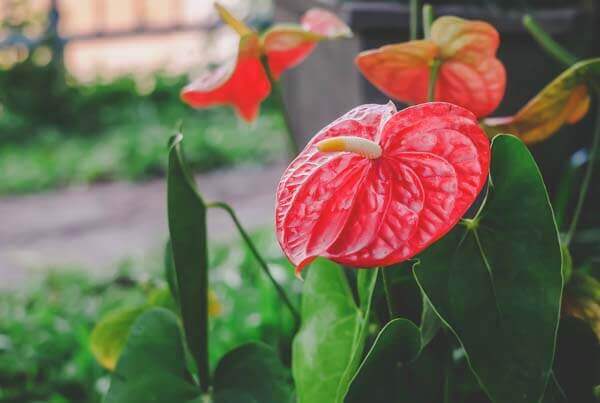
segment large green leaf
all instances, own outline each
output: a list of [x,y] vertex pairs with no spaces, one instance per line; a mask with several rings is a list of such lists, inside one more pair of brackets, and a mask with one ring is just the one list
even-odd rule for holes
[[201,393],[199,387],[195,385],[187,369],[182,335],[177,318],[172,312],[161,308],[154,308],[140,316],[134,324],[115,372],[112,377],[109,391],[105,399],[105,403],[189,402],[200,397]]
[[545,187],[534,159],[521,141],[511,136],[501,135],[494,139],[492,149],[491,183],[488,196],[475,219],[464,222],[420,255],[414,271],[418,282],[436,311],[458,337],[466,352],[471,367],[482,386],[495,403],[526,403],[539,402],[545,390],[552,368],[562,287],[560,246],[556,227]]
[[248,343],[229,352],[220,360],[214,375],[214,403],[284,403],[291,402],[292,394],[290,371],[283,366],[276,353],[271,347],[258,343]]
[[404,319],[393,319],[383,328],[377,337],[371,349],[364,360],[351,384],[344,403],[362,403],[366,402],[377,403],[386,403],[392,401],[398,401],[397,389],[399,372],[402,367],[413,360],[419,355],[421,348],[421,334],[419,330],[411,321]]
[[332,403],[341,402],[361,360],[365,342],[372,296],[377,276],[377,270],[363,270],[358,273],[358,287],[361,301],[358,307],[343,270],[338,264],[319,259],[311,267],[305,280],[302,304],[302,327],[293,342],[292,350],[293,356],[293,374],[299,403],[327,402]]
[[182,155],[181,144],[183,136],[179,134],[172,138],[169,156],[169,167],[167,184],[168,202],[168,220],[173,260],[177,277],[177,284],[179,296],[179,301],[187,343],[198,368],[199,379],[204,390],[208,390],[210,377],[208,365],[208,265],[206,217],[206,205],[196,190],[194,180],[189,171]]

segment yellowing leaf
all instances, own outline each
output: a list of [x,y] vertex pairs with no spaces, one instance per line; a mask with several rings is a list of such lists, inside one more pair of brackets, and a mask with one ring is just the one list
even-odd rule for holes
[[483,121],[483,126],[490,136],[501,132],[514,134],[522,139],[526,143],[530,144],[542,141],[548,138],[558,131],[565,124],[572,124],[583,118],[588,111],[590,102],[588,87],[591,82],[594,86],[600,79],[600,58],[595,58],[577,63],[565,71],[549,84],[537,95],[532,99],[514,116],[497,118],[488,118]]

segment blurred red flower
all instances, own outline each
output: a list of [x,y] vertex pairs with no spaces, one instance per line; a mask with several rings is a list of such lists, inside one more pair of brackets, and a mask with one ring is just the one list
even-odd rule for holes
[[240,117],[249,122],[254,120],[258,115],[261,103],[267,98],[270,93],[273,80],[278,80],[284,71],[301,63],[314,49],[317,43],[323,40],[351,36],[351,30],[333,14],[323,9],[311,9],[302,17],[301,25],[287,24],[275,25],[260,36],[241,21],[237,19],[223,7],[217,3],[216,7],[223,21],[235,30],[240,37],[236,59],[225,65],[207,72],[196,79],[182,90],[181,97],[183,101],[196,108],[203,108],[219,105],[230,105],[235,108]]
[[490,24],[480,21],[470,21],[455,17],[446,16],[438,19],[432,24],[430,39],[413,41],[397,44],[384,46],[378,49],[363,52],[357,56],[356,62],[363,75],[374,85],[390,97],[408,103],[421,103],[427,101],[431,65],[436,61],[440,62],[439,72],[434,93],[434,100],[453,103],[470,110],[478,117],[487,116],[495,110],[504,96],[506,81],[506,73],[503,65],[495,56],[500,41],[498,32]]

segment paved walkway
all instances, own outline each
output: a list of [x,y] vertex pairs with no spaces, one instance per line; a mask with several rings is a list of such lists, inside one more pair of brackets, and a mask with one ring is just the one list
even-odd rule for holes
[[[101,184],[82,188],[73,188],[51,193],[19,197],[0,198],[0,289],[18,288],[29,278],[45,271],[52,267],[66,267],[83,268],[97,274],[113,274],[119,263],[127,259],[138,261],[150,259],[161,259],[163,244],[167,237],[165,179],[158,179],[140,184],[122,183]],[[200,188],[206,200],[221,200],[230,203],[236,210],[243,223],[249,230],[273,224],[274,195],[277,182],[284,168],[283,163],[264,167],[239,167],[232,170],[218,171],[196,177]],[[215,211],[209,218],[209,229],[212,239],[226,241],[238,236],[228,217],[223,212]]]

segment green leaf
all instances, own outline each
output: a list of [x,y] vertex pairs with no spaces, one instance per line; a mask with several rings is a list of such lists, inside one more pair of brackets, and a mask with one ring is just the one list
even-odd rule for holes
[[179,301],[187,343],[198,368],[198,374],[203,390],[207,391],[210,384],[210,377],[208,365],[208,262],[206,216],[206,207],[203,200],[196,190],[195,184],[182,155],[181,144],[183,136],[179,134],[171,139],[171,147],[169,155],[169,167],[167,183],[168,203],[168,219],[170,236],[179,294]]
[[343,269],[337,264],[320,259],[312,264],[305,281],[302,305],[302,325],[293,342],[292,350],[293,374],[299,403],[329,402],[334,403],[342,401],[351,380],[361,360],[366,337],[370,307],[377,276],[377,270],[363,270],[358,273],[358,284],[361,308],[357,306]]
[[574,317],[567,317],[561,320],[558,335],[558,344],[554,370],[558,382],[567,396],[569,402],[586,403],[597,402],[594,396],[594,388],[600,381],[600,348],[597,336],[586,322]]
[[431,342],[438,332],[442,326],[442,322],[429,301],[427,300],[426,296],[423,296],[423,307],[422,311],[420,328],[422,345],[425,346]]
[[535,161],[523,143],[513,136],[500,135],[494,139],[492,149],[491,183],[488,196],[476,218],[456,227],[451,232],[420,255],[414,271],[418,282],[437,312],[457,336],[465,350],[471,367],[486,392],[495,403],[524,403],[539,402],[545,390],[552,368],[562,288],[560,246],[557,231],[547,193]]
[[130,333],[131,328],[138,317],[147,310],[147,305],[137,307],[121,309],[111,312],[102,318],[97,324],[93,330],[90,337],[90,344],[92,352],[99,363],[105,368],[111,371],[115,369],[116,365]]
[[180,300],[177,280],[177,275],[174,264],[173,257],[172,249],[170,240],[168,240],[165,245],[164,260],[164,271],[165,279],[168,285],[171,294],[177,306]]
[[214,375],[214,403],[238,403],[243,402],[254,403],[282,403],[291,402],[292,394],[290,371],[283,366],[276,353],[271,347],[258,343],[248,343],[229,352],[220,360]]
[[112,377],[110,388],[104,402],[109,403],[185,402],[199,398],[201,393],[199,387],[195,385],[187,369],[182,334],[177,318],[172,312],[161,308],[154,308],[141,315],[136,321],[127,340],[122,356]]
[[411,321],[404,319],[393,319],[383,328],[377,337],[371,349],[362,363],[351,384],[344,403],[362,403],[366,402],[375,403],[386,403],[397,400],[392,398],[400,397],[396,394],[400,369],[419,355],[421,348],[421,332]]

